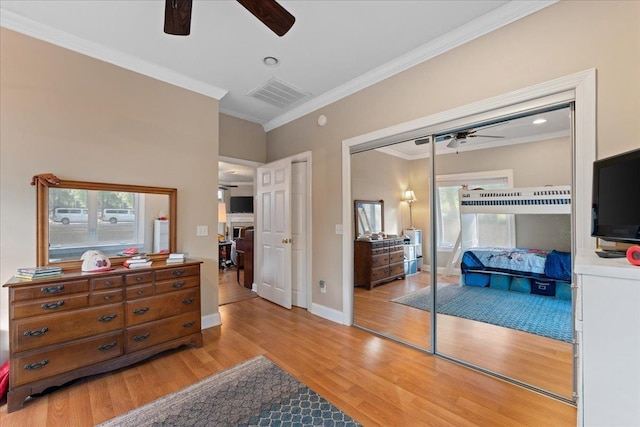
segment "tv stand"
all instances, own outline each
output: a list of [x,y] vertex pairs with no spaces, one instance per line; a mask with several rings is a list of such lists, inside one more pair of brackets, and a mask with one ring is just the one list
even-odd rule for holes
[[626,251],[616,250],[598,250],[594,252],[601,258],[622,258],[626,257]]

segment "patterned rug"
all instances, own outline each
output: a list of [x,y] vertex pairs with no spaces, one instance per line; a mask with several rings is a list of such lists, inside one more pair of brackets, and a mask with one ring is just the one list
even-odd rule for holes
[[276,365],[264,356],[257,356],[230,369],[206,378],[197,383],[101,424],[100,427],[133,426],[302,426],[314,425],[327,426],[361,426],[354,420]]
[[[490,288],[486,287],[447,285],[438,284],[438,313],[460,317],[527,332],[571,343],[573,331],[571,301],[544,296]],[[430,286],[411,293],[391,300],[391,301],[428,311],[432,310]]]

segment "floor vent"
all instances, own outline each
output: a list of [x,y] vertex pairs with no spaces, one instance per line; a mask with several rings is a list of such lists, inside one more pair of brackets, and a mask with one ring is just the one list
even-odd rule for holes
[[310,95],[294,87],[273,77],[264,84],[248,93],[249,96],[256,98],[280,108],[284,108],[293,104]]

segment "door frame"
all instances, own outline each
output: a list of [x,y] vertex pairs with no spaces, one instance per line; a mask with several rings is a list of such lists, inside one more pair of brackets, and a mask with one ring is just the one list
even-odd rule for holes
[[575,235],[576,249],[581,250],[595,248],[595,239],[590,236],[591,220],[591,204],[592,164],[596,157],[596,69],[592,68],[587,70],[458,107],[347,139],[342,141],[342,219],[344,232],[342,241],[343,249],[343,299],[342,324],[353,325],[353,222],[351,206],[351,150],[356,147],[381,146],[414,138],[424,135],[423,129],[440,124],[530,101],[568,91],[574,91],[575,113],[575,147],[572,158],[573,164],[572,189],[573,196],[572,215],[575,221]]
[[[306,166],[306,178],[305,216],[307,224],[306,231],[305,260],[307,265],[305,277],[306,287],[307,310],[309,311],[311,307],[312,296],[311,294],[313,289],[312,282],[312,201],[312,151],[306,151],[301,153],[279,159],[273,160],[263,164],[263,166],[276,161],[286,159],[290,159],[291,163],[304,162]],[[254,251],[255,255],[254,264],[254,277],[253,290],[257,292],[257,278],[261,277],[262,272],[261,270],[262,260],[258,256],[258,251]],[[254,247],[258,247],[262,244],[260,234],[256,232],[255,237],[256,241]],[[259,217],[256,212],[255,217],[257,231],[257,222]],[[257,181],[256,183],[254,195],[257,195]]]

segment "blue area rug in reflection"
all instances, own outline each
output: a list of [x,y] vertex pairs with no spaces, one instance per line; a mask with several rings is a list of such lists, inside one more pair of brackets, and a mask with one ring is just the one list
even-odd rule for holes
[[[531,333],[566,342],[571,342],[573,334],[572,311],[571,301],[544,296],[483,287],[448,285],[439,284],[437,293],[438,297],[437,313],[456,316]],[[394,302],[429,311],[431,310],[431,287],[426,287],[412,293],[393,299]]]

